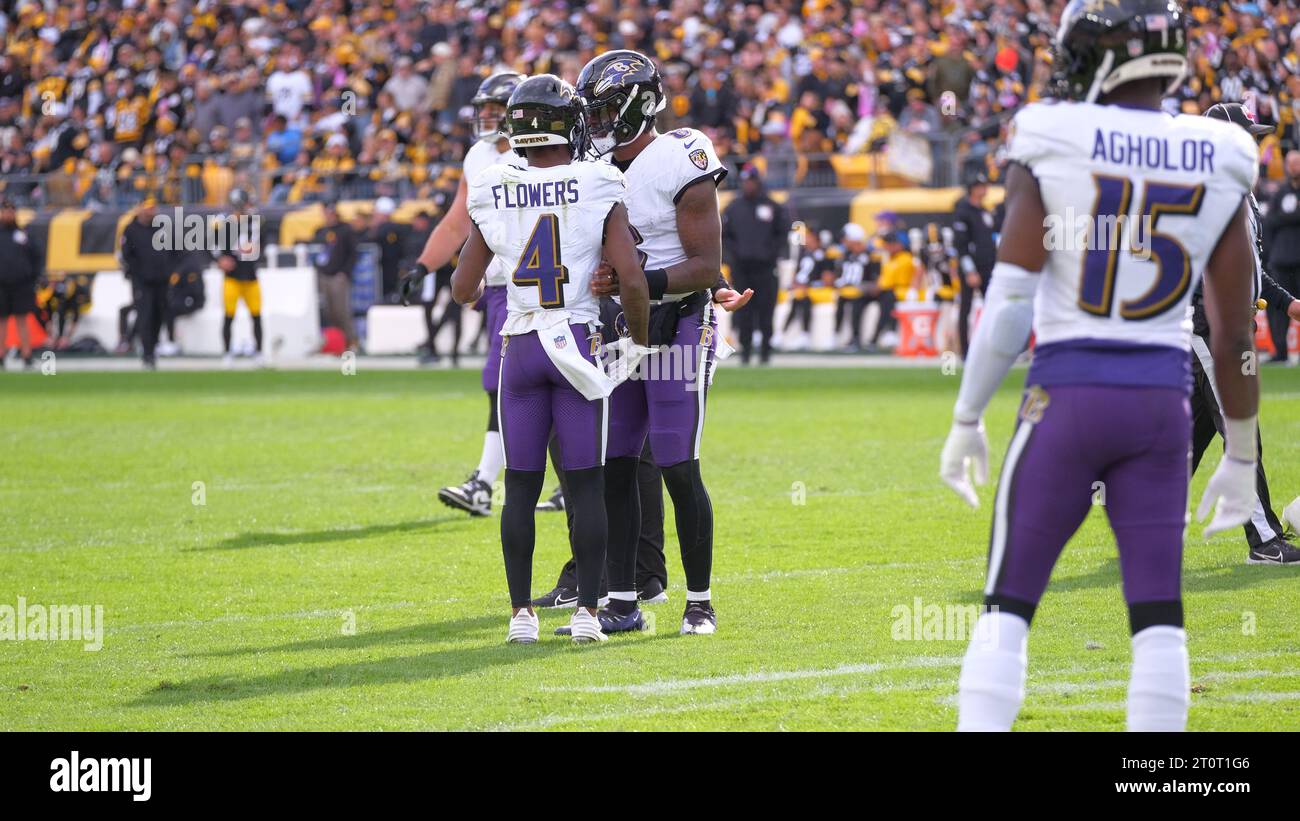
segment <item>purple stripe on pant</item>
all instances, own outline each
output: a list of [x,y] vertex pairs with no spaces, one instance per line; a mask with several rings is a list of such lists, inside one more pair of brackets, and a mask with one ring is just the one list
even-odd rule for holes
[[485,392],[492,392],[497,390],[502,354],[502,337],[500,332],[508,316],[507,293],[507,286],[490,286],[485,288],[481,301],[484,303],[484,320],[488,341],[488,351],[482,375],[482,385]]
[[680,318],[672,346],[646,357],[635,378],[618,385],[610,399],[608,458],[640,456],[648,433],[655,464],[662,468],[697,458],[709,382],[712,374],[716,349],[716,321],[711,304],[707,304],[699,311]]
[[1037,604],[1046,586],[1055,562],[1094,504],[1103,505],[1117,541],[1125,599],[1130,603],[1180,600],[1180,575],[1189,479],[1190,408],[1186,393],[1178,389],[1085,385],[1061,385],[1029,388],[997,488],[987,593]]
[[[499,395],[499,415],[506,467],[513,470],[545,471],[547,463],[547,444],[554,426],[561,454],[561,469],[578,470],[604,465],[606,428],[606,400],[588,400],[560,373],[543,348],[537,332],[522,335],[504,337]],[[586,358],[593,359],[589,332],[585,324],[572,324],[574,343],[580,346]]]

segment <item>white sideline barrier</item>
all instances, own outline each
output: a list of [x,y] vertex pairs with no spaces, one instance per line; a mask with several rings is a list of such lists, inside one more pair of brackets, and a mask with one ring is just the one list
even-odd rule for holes
[[[409,355],[424,343],[426,334],[423,317],[423,308],[419,306],[377,305],[370,308],[367,315],[368,329],[366,352],[371,355]],[[847,326],[838,337],[835,333],[835,304],[817,304],[813,306],[811,329],[807,351],[836,351],[849,340],[849,331]],[[459,347],[464,351],[477,334],[483,315],[466,307],[463,313],[463,325]],[[735,316],[718,308],[717,313],[719,331],[739,348]],[[862,340],[870,340],[879,320],[879,305],[873,302],[864,312]],[[790,311],[791,302],[787,300],[775,308],[774,327],[778,336]],[[439,333],[438,350],[444,353],[448,350],[454,329],[447,325]],[[803,332],[801,326],[797,325],[784,337],[787,343],[799,338]],[[444,295],[435,309],[435,317],[440,316],[446,305]]]
[[[267,352],[293,360],[315,353],[320,347],[319,304],[315,269],[308,266],[259,270],[263,299],[263,324]],[[426,341],[422,306],[374,305],[368,310],[366,352],[372,355],[409,355]],[[94,276],[90,309],[79,321],[75,338],[95,337],[110,351],[118,342],[119,309],[132,301],[130,285],[120,271],[102,271]],[[177,340],[184,354],[217,355],[222,354],[223,274],[213,267],[204,272],[206,302],[201,312],[176,320]],[[835,304],[815,304],[813,308],[807,351],[835,351],[848,340],[847,328],[838,338],[834,331]],[[237,351],[253,346],[251,323],[246,307],[240,302],[233,329],[232,346]],[[477,336],[484,315],[467,307],[463,311],[459,347],[464,352]],[[787,344],[802,336],[797,324],[787,335],[780,332],[793,304],[788,300],[775,307],[774,328]],[[719,331],[739,347],[733,314],[717,310]],[[879,319],[879,306],[873,303],[865,310],[863,340],[869,339]],[[448,323],[438,334],[438,349],[445,354],[451,343],[455,328]],[[444,291],[435,310],[435,317],[440,316],[451,296]]]
[[[262,291],[262,319],[266,352],[276,357],[301,358],[316,352],[320,346],[319,306],[315,270],[309,266],[260,270],[258,276]],[[222,272],[214,267],[204,271],[205,303],[201,310],[176,321],[177,342],[183,353],[190,355],[219,355],[223,352],[222,331],[224,317]],[[90,310],[79,321],[76,338],[92,336],[110,350],[117,345],[119,337],[119,310],[133,301],[130,284],[120,271],[102,271],[93,278]],[[247,308],[240,302],[232,331],[232,349],[239,350],[253,346],[251,322]]]
[[[410,355],[427,340],[422,305],[374,305],[367,311],[367,326],[366,353],[370,355]],[[458,348],[463,352],[477,336],[485,315],[466,306],[462,310],[462,325]],[[437,348],[440,353],[446,354],[450,349],[455,331],[454,325],[448,323],[438,333]],[[450,301],[450,293],[444,290],[435,306],[434,315],[435,321],[442,315]]]
[[[836,303],[820,303],[812,306],[810,330],[805,350],[822,352],[837,350],[848,342],[851,337],[848,325],[851,315],[845,319],[846,324],[839,335],[835,333]],[[784,344],[788,345],[801,338],[803,333],[802,325],[796,321],[787,334],[782,331],[794,303],[788,299],[776,306],[773,325],[777,338],[783,338]],[[863,315],[861,339],[865,342],[871,339],[880,320],[879,302],[867,305]]]

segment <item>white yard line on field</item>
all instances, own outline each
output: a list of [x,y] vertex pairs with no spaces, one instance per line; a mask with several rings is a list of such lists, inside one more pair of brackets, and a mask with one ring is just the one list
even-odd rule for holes
[[[812,668],[778,671],[761,671],[712,677],[656,680],[648,682],[617,685],[542,687],[543,692],[611,693],[645,696],[663,695],[697,689],[828,678],[930,668],[959,666],[961,660],[958,655],[948,656],[922,656],[901,662],[890,663],[878,662],[844,665],[831,668]],[[1127,685],[1125,680],[1106,680],[1089,682],[1043,681],[1059,676],[1085,674],[1104,667],[1127,667],[1128,660],[1097,661],[1085,667],[1075,667],[1042,672],[1031,671],[1029,690],[1062,695]],[[1246,670],[1242,671],[1212,671],[1195,675],[1194,683],[1285,677],[1300,677],[1300,673],[1293,671]],[[1275,657],[1274,653],[1199,656],[1196,660],[1197,666],[1220,661],[1237,661],[1247,657]]]
[[[630,695],[660,695],[679,692],[699,686],[721,686],[822,679],[847,675],[860,675],[920,668],[957,666],[959,660],[942,657],[920,657],[900,664],[863,664],[816,670],[801,670],[661,682],[642,685],[599,687],[541,688],[551,692],[620,693]],[[512,731],[547,728],[574,723],[604,722],[744,707],[771,701],[788,701],[793,698],[821,698],[826,694],[819,692],[797,693],[784,692],[755,694],[710,702],[689,699],[662,705],[636,707],[632,709],[547,716],[532,721],[492,728]],[[1108,679],[1091,682],[1045,681],[1033,682],[1027,687],[1029,698],[1070,696],[1083,693],[1121,690],[1127,686],[1127,680]],[[1215,700],[1250,703],[1263,703],[1300,700],[1300,692],[1194,694],[1194,701]],[[1060,711],[1124,711],[1123,701],[1090,701],[1085,703],[1029,703],[1033,710]],[[838,689],[840,695],[867,690],[875,694],[917,691],[917,683],[884,683],[874,680],[860,682]],[[1245,680],[1275,678],[1296,675],[1290,672],[1250,670],[1214,672],[1200,677],[1196,680]],[[934,700],[937,705],[947,708],[956,707],[956,693],[949,693]],[[663,684],[676,685],[663,690]]]
[[1266,692],[1253,693],[1230,693],[1214,696],[1219,700],[1241,703],[1273,703],[1283,701],[1300,701],[1300,691]]
[[924,656],[899,663],[869,663],[846,665],[830,668],[818,668],[782,671],[764,671],[706,678],[684,679],[667,679],[637,684],[551,687],[540,688],[547,692],[619,693],[631,695],[661,695],[701,688],[722,687],[858,675],[870,675],[875,673],[934,667],[956,666],[961,662],[958,656],[946,657]]

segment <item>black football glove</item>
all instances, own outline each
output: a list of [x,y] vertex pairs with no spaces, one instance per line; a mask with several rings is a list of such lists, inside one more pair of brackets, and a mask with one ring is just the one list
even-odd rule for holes
[[399,291],[402,306],[409,306],[411,296],[429,273],[429,269],[422,263],[417,262],[415,266],[400,276],[399,281]]

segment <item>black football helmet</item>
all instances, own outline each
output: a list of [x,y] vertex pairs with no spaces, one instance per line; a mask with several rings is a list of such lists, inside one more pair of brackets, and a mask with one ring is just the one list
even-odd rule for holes
[[1058,94],[1067,99],[1093,102],[1123,83],[1151,77],[1169,78],[1168,93],[1172,93],[1181,83],[1187,69],[1187,16],[1176,0],[1072,0],[1063,12],[1055,43],[1054,67]]
[[590,147],[597,156],[604,155],[635,139],[654,123],[655,115],[664,109],[666,104],[660,73],[650,58],[636,51],[616,50],[600,55],[589,62],[578,75],[577,89],[586,109]]
[[571,157],[576,158],[584,152],[586,147],[585,117],[582,103],[573,86],[555,75],[545,74],[531,77],[520,82],[508,100],[503,128],[515,153],[526,157],[526,149],[552,145],[569,145]]
[[[503,110],[517,86],[524,80],[525,76],[517,72],[500,72],[490,76],[481,83],[471,102],[473,109],[473,125],[475,136],[481,140],[495,140],[501,137]],[[485,111],[485,106],[490,104],[501,107],[502,111]]]

